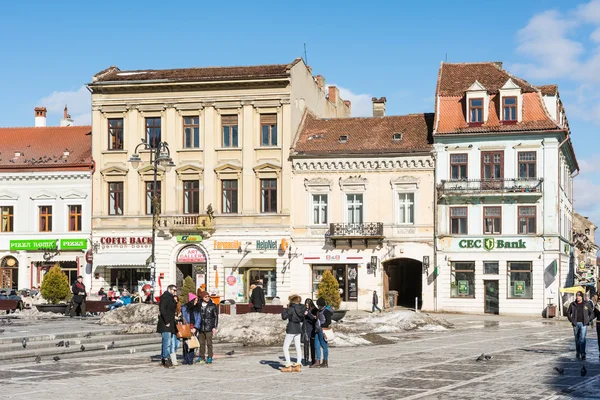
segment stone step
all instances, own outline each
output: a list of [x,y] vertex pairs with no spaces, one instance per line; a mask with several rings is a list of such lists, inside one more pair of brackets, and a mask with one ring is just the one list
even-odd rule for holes
[[83,340],[88,333],[91,333],[93,337],[112,335],[118,335],[122,329],[121,327],[111,327],[103,330],[97,330],[89,332],[79,332],[67,331],[43,334],[34,334],[32,335],[25,332],[5,332],[0,338],[0,347],[3,345],[17,343],[21,344],[22,339],[25,337],[29,343],[48,341],[73,340],[78,339]]
[[[34,350],[48,348],[55,348],[59,349],[62,347],[57,347],[56,344],[61,341],[65,342],[68,341],[70,346],[79,348],[82,344],[86,347],[89,345],[98,344],[109,344],[113,341],[120,342],[132,339],[143,340],[154,340],[161,337],[157,334],[119,334],[117,333],[97,335],[93,335],[89,338],[78,336],[67,338],[59,338],[40,340],[27,340],[27,345],[26,350]],[[16,340],[9,343],[0,343],[0,353],[11,351],[23,351],[22,343],[21,340]]]

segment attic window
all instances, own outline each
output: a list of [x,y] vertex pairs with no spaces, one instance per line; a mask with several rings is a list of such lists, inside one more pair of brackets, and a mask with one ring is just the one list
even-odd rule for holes
[[469,123],[483,123],[483,98],[472,98],[469,102]]
[[505,121],[517,121],[517,97],[502,97],[503,119]]
[[61,158],[67,158],[70,154],[70,152],[66,150],[63,152],[63,157]]
[[339,138],[339,143],[347,143],[348,141],[348,135],[341,135]]
[[392,139],[394,141],[401,141],[402,139],[402,133],[394,133]]
[[15,152],[14,155],[14,157],[20,157],[21,155],[21,153],[19,152]]

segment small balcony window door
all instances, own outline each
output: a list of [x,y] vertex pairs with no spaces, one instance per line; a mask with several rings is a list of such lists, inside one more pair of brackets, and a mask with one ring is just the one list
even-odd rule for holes
[[484,102],[483,98],[475,98],[469,100],[469,123],[483,123],[483,106]]
[[151,148],[157,148],[159,143],[161,142],[161,117],[149,117],[145,119],[146,135],[146,139]]
[[502,211],[501,207],[497,207],[483,207],[484,219],[484,234],[491,234],[489,235],[497,234],[501,234],[502,216]]
[[14,232],[14,210],[13,206],[0,206],[0,232]]
[[346,194],[347,212],[347,223],[352,224],[363,224],[363,194]]
[[468,234],[468,214],[467,207],[450,207],[450,224],[451,234],[464,235]]
[[451,180],[468,180],[468,154],[450,154]]
[[200,134],[199,117],[195,116],[183,117],[184,146],[184,148],[200,148]]
[[124,182],[109,182],[108,187],[108,215],[123,215],[124,196],[123,189]]
[[158,211],[160,214],[161,208],[161,182],[159,181],[156,182],[156,195],[154,192],[154,181],[150,181],[145,183],[145,199],[146,205],[145,210],[147,215],[153,215],[155,206],[158,206]]
[[227,214],[233,214],[238,213],[238,180],[222,180],[222,213]]
[[112,118],[108,120],[108,150],[123,150],[123,140],[124,136],[123,125],[123,118]]
[[398,207],[399,205],[398,214],[398,224],[414,224],[415,204],[415,197],[414,193],[398,193]]
[[518,152],[519,174],[519,179],[536,179],[536,151],[530,152]]
[[510,96],[512,97],[503,97],[502,99],[503,121],[517,121],[517,97]]
[[261,193],[261,213],[277,213],[277,179],[260,179]]
[[312,194],[312,223],[315,225],[325,225],[328,221],[327,217],[328,209],[328,194]]

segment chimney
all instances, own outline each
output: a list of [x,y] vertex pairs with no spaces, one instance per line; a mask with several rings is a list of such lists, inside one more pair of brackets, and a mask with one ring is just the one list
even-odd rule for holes
[[375,97],[372,98],[373,113],[373,117],[384,117],[385,115],[386,103],[386,97],[382,97],[378,99]]
[[315,77],[318,85],[318,87],[323,89],[325,85],[325,79],[322,75],[318,75]]
[[63,119],[61,119],[60,124],[61,127],[64,127],[73,126],[73,121],[68,113],[68,109],[66,104],[64,110],[63,115]]
[[47,109],[44,107],[35,107],[34,112],[35,110],[35,127],[46,127],[46,117]]
[[339,98],[339,91],[337,87],[335,86],[329,86],[328,89],[328,98],[330,102],[336,104]]

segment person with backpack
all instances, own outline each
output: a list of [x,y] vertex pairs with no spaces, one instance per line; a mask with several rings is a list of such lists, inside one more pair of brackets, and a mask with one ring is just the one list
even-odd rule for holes
[[[318,312],[317,315],[317,320],[315,326],[315,343],[316,363],[310,366],[309,368],[328,368],[328,344],[325,338],[323,331],[324,328],[329,328],[331,324],[331,319],[333,312],[331,306],[327,305],[325,299],[321,297],[317,301]],[[323,350],[323,357],[321,363],[321,347]]]
[[[283,309],[281,316],[283,320],[287,320],[286,334],[284,340],[283,349],[285,360],[285,365],[281,368],[281,372],[301,372],[301,366],[302,355],[301,350],[301,338],[305,317],[308,312],[305,306],[301,305],[301,297],[295,294],[289,296],[289,305]],[[296,363],[293,364],[290,359],[289,348],[292,342],[294,342],[296,353]]]

